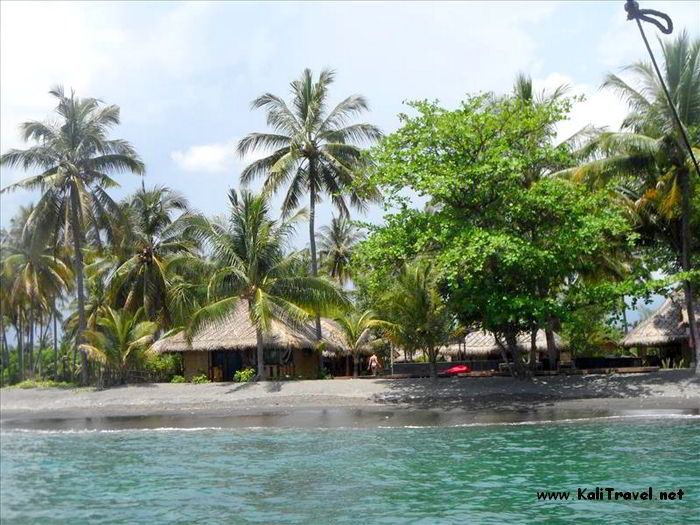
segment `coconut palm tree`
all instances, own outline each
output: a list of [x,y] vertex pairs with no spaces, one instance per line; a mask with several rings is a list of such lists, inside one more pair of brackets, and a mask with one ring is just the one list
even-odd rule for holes
[[143,310],[138,310],[133,314],[124,310],[120,311],[107,307],[97,321],[97,328],[93,330],[85,330],[84,337],[86,342],[80,345],[81,350],[85,352],[89,358],[118,372],[120,384],[125,383],[127,373],[130,367],[138,366],[144,356],[144,352],[153,341],[154,335],[158,329],[158,323],[142,320]]
[[228,224],[200,221],[200,231],[210,248],[216,267],[209,284],[209,292],[211,303],[197,311],[193,316],[186,333],[190,337],[205,324],[229,315],[241,301],[247,301],[251,323],[256,327],[257,351],[257,379],[264,379],[263,335],[270,330],[273,319],[279,319],[292,324],[307,322],[313,312],[331,311],[346,304],[346,300],[342,292],[328,280],[318,277],[299,275],[295,268],[298,263],[298,254],[285,255],[285,250],[295,223],[305,215],[300,212],[285,220],[274,220],[270,218],[269,197],[264,193],[258,195],[245,191],[238,195],[234,190],[229,193],[231,211]]
[[391,335],[394,342],[412,351],[421,350],[428,356],[430,362],[431,378],[437,379],[437,368],[436,364],[439,348],[447,342],[452,329],[453,321],[437,289],[435,273],[430,262],[420,260],[412,264],[404,266],[393,284],[381,300],[383,311],[387,311],[387,319],[392,324]]
[[118,249],[110,257],[118,266],[109,277],[109,297],[114,304],[133,312],[142,307],[147,319],[160,322],[162,327],[167,328],[171,325],[171,315],[168,305],[168,292],[177,267],[192,262],[199,243],[188,233],[193,215],[185,197],[166,187],[156,187],[151,190],[141,189],[122,205],[125,220],[124,234],[121,238]]
[[[577,152],[585,161],[581,166],[561,173],[576,180],[598,185],[614,180],[619,182],[619,196],[635,212],[642,231],[669,243],[676,256],[676,266],[686,272],[691,271],[692,238],[690,229],[692,192],[694,186],[691,182],[692,164],[662,87],[650,63],[637,62],[624,69],[633,79],[629,81],[611,73],[606,78],[602,86],[616,92],[628,105],[630,112],[624,120],[621,132],[602,132]],[[683,125],[692,131],[700,129],[700,39],[692,39],[684,31],[674,40],[661,43],[665,82]],[[695,347],[696,371],[700,374],[700,339],[693,307],[695,299],[691,282],[686,280],[684,286],[691,337]],[[696,156],[700,156],[700,147],[693,147]],[[700,138],[690,133],[695,140]]]
[[34,377],[34,360],[35,334],[37,326],[41,326],[44,312],[47,321],[55,309],[55,304],[65,291],[70,290],[73,280],[73,275],[68,264],[51,247],[51,233],[42,227],[28,228],[26,221],[20,229],[17,227],[34,213],[34,207],[21,208],[11,230],[20,238],[8,237],[7,243],[2,246],[3,256],[3,273],[8,282],[11,301],[17,304],[24,302],[29,312],[28,322],[29,344],[29,376]]
[[[28,221],[49,229],[62,231],[65,242],[72,244],[78,304],[79,322],[77,343],[81,343],[81,335],[86,325],[84,306],[85,302],[83,249],[88,232],[92,234],[93,241],[100,242],[99,228],[105,224],[103,216],[118,212],[117,204],[111,199],[106,190],[119,185],[107,174],[114,172],[144,173],[144,165],[130,144],[124,140],[108,138],[109,130],[120,123],[120,111],[117,105],[105,105],[95,98],[79,98],[72,92],[68,96],[60,86],[49,91],[57,100],[56,119],[44,122],[30,121],[21,125],[23,140],[36,142],[26,150],[13,149],[0,156],[0,165],[38,171],[38,173],[5,188],[2,192],[20,189],[39,189],[43,194]],[[87,353],[83,352],[81,382],[88,383]]]
[[372,331],[376,329],[389,329],[393,327],[392,324],[378,318],[374,312],[370,310],[360,311],[352,310],[334,319],[340,328],[349,353],[353,358],[353,377],[357,378],[359,375],[359,355],[362,350],[368,348],[372,341]]
[[[349,216],[349,204],[360,210],[364,209],[369,201],[377,199],[379,195],[375,189],[361,189],[366,163],[360,145],[372,143],[382,137],[378,127],[364,123],[348,124],[352,118],[368,109],[367,99],[359,95],[350,95],[328,112],[328,90],[334,79],[335,71],[324,69],[316,81],[309,69],[305,69],[300,78],[291,83],[292,100],[290,106],[281,98],[268,92],[252,101],[252,108],[265,110],[272,133],[250,133],[239,142],[238,151],[241,156],[260,150],[268,152],[267,156],[250,164],[241,172],[241,182],[245,184],[261,176],[265,176],[265,189],[274,193],[287,186],[282,208],[286,216],[298,208],[303,194],[309,194],[309,234],[312,276],[319,276],[315,234],[315,210],[323,195],[327,194],[342,216]],[[321,339],[320,316],[316,315],[316,336]]]
[[341,286],[345,285],[351,277],[351,260],[353,247],[364,237],[347,217],[332,217],[330,226],[321,226],[319,237],[319,254],[322,266],[331,278],[336,279]]

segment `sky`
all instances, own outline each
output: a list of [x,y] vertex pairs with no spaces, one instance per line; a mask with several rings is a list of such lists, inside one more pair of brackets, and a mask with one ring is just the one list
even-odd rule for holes
[[[122,122],[112,137],[130,140],[147,165],[146,186],[166,185],[187,195],[193,207],[211,216],[226,211],[228,188],[238,188],[239,171],[252,158],[240,159],[235,154],[235,142],[249,132],[266,130],[264,113],[250,110],[250,101],[266,91],[288,97],[288,86],[307,66],[316,72],[327,66],[338,72],[331,90],[332,103],[356,92],[368,97],[371,109],[361,120],[377,124],[386,134],[396,129],[406,100],[435,99],[452,108],[467,94],[482,91],[509,92],[519,71],[531,75],[538,90],[571,83],[574,93],[586,96],[558,131],[565,137],[587,124],[618,128],[626,110],[614,94],[598,89],[604,75],[646,56],[635,24],[627,21],[622,2],[405,2],[260,3],[146,2],[0,2],[0,151],[23,146],[17,131],[20,122],[48,117],[54,105],[49,89],[58,83],[75,90],[78,95],[96,97],[121,107]],[[674,21],[676,32],[685,29],[695,36],[700,35],[700,2],[641,2],[641,6],[666,11]],[[37,194],[18,192],[0,195],[0,223],[5,227],[19,206],[37,200]],[[124,173],[113,196],[120,198],[140,187],[140,177]],[[19,170],[0,170],[2,188],[28,175]],[[319,224],[329,223],[332,209],[325,203],[319,211]],[[380,222],[382,210],[374,206],[363,219]],[[303,226],[294,242],[300,247],[308,243]]]

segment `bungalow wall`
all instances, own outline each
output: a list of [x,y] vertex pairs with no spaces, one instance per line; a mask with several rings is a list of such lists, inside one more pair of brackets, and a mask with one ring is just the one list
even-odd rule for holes
[[[291,362],[285,365],[266,362],[267,375],[274,378],[278,375],[287,375],[315,380],[319,374],[319,359],[317,351],[305,349],[293,349]],[[194,376],[205,374],[212,380],[221,380],[214,377],[212,366],[212,352],[200,351],[187,351],[182,353],[184,376],[188,382]],[[240,356],[240,368],[256,368],[256,349],[242,351],[237,349],[226,352],[234,352]],[[232,378],[226,376],[223,380],[231,380]]]
[[184,374],[185,379],[189,381],[195,376],[203,374],[210,375],[210,352],[194,351],[187,351],[182,353]]
[[318,378],[319,372],[319,359],[320,359],[318,351],[305,349],[294,349],[293,354],[293,362],[296,376],[308,379],[313,379]]

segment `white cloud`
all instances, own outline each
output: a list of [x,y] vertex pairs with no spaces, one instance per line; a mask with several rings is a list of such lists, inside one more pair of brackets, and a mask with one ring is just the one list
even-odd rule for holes
[[217,143],[191,146],[184,151],[176,150],[171,153],[171,158],[182,171],[194,172],[220,173],[228,171],[233,164],[236,157],[235,145],[232,141],[225,143]]
[[234,138],[225,142],[196,145],[192,145],[184,150],[176,150],[171,152],[170,156],[172,160],[180,170],[192,173],[202,173],[217,174],[221,173],[232,174],[237,177],[241,170],[250,163],[263,157],[266,152],[256,152],[240,158],[236,151],[238,139]]
[[570,87],[569,95],[576,96],[583,95],[584,101],[575,102],[566,121],[559,123],[557,127],[557,140],[565,140],[586,126],[591,125],[598,127],[605,127],[611,130],[618,130],[628,110],[619,99],[616,94],[608,90],[602,90],[584,83],[575,83],[571,76],[555,72],[542,79],[533,79],[533,88],[538,92],[544,90],[550,92],[559,86],[566,85]]

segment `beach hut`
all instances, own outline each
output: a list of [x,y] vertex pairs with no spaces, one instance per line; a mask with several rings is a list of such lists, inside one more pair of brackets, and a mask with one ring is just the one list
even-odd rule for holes
[[[469,362],[471,367],[476,369],[480,361],[491,363],[491,368],[495,368],[502,359],[502,350],[495,340],[493,333],[481,330],[468,333],[462,341],[448,345],[441,350],[442,354],[448,357],[454,362]],[[546,358],[547,349],[546,334],[544,330],[538,330],[536,338],[536,344],[539,360]],[[530,352],[531,342],[530,333],[520,333],[517,338],[517,344],[521,351]],[[568,345],[558,334],[554,333],[554,341],[558,352],[568,349]]]
[[[247,301],[240,301],[230,315],[219,321],[211,323],[198,332],[188,344],[183,332],[161,339],[151,347],[155,353],[177,352],[182,354],[185,379],[190,379],[195,375],[205,374],[213,381],[231,381],[238,370],[256,367],[256,331],[250,320]],[[323,338],[319,343],[316,339],[313,321],[300,325],[294,325],[273,319],[271,330],[263,336],[265,369],[267,377],[290,377],[317,378],[319,374],[319,351],[325,349],[335,351],[343,351],[342,337],[337,326],[331,320],[321,319]]]
[[[486,331],[476,331],[468,333],[465,337],[464,340],[450,345],[440,351],[445,355],[450,356],[453,360],[462,359],[487,359],[500,358],[502,354],[500,346],[496,342],[493,333]],[[517,344],[520,349],[524,351],[530,351],[531,343],[530,333],[521,333],[517,338]],[[544,330],[537,331],[536,344],[538,352],[547,352],[546,334]],[[557,350],[562,350],[568,348],[567,344],[558,334],[554,333],[554,339]]]
[[[661,359],[670,359],[676,362],[684,361],[689,364],[692,360],[692,350],[689,343],[689,327],[687,313],[685,306],[685,293],[681,290],[677,290],[667,298],[654,314],[641,322],[622,339],[621,346],[628,348],[641,348],[643,355],[651,350],[648,360],[656,365],[660,364]],[[700,320],[700,306],[696,302],[695,307],[696,321]]]

